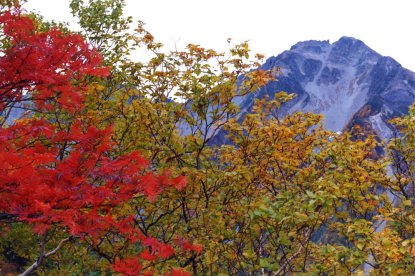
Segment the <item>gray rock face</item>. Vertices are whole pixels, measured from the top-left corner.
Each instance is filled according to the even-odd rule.
[[[297,111],[308,111],[324,115],[326,128],[333,131],[342,131],[356,124],[363,124],[370,128],[381,138],[389,138],[392,132],[388,120],[396,116],[400,116],[408,112],[408,107],[415,99],[415,73],[404,68],[392,58],[382,56],[367,46],[362,41],[349,37],[343,37],[331,44],[327,41],[311,41],[299,42],[286,51],[275,57],[270,58],[259,68],[268,70],[274,67],[281,67],[283,75],[277,77],[278,81],[274,81],[238,102],[242,114],[250,112],[255,98],[261,98],[266,95],[273,99],[275,92],[284,91],[297,94],[295,99],[283,105],[281,112],[281,117]]]

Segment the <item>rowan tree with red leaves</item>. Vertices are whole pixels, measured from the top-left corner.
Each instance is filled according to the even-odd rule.
[[[65,244],[75,240],[86,244],[110,263],[115,271],[129,274],[138,273],[141,268],[139,259],[153,260],[169,257],[174,254],[173,248],[153,238],[144,235],[133,226],[134,214],[120,214],[114,211],[139,193],[154,199],[165,187],[172,186],[182,189],[185,182],[183,177],[172,178],[167,175],[158,175],[147,170],[148,163],[137,151],[119,156],[112,154],[111,126],[101,129],[87,123],[79,117],[84,107],[85,94],[93,78],[105,78],[109,73],[109,68],[102,66],[102,56],[77,34],[65,33],[55,27],[43,32],[37,29],[35,21],[25,15],[17,8],[0,13],[1,38],[0,69],[0,168],[0,224],[6,225],[18,222],[30,225],[39,238],[40,247],[38,257],[21,275],[27,275],[39,267],[46,259],[60,250]],[[124,261],[115,253],[111,255],[100,252],[100,242],[110,234],[114,243],[121,239],[133,243],[140,242],[146,249],[140,255]],[[62,238],[52,250],[46,250],[53,234]]]

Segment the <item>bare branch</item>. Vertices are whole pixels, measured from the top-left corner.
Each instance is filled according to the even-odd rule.
[[[37,261],[35,262],[21,274],[20,275],[20,276],[24,276],[29,275],[42,264],[43,260],[48,257],[56,253],[63,245],[63,244],[72,240],[73,236],[70,236],[60,241],[56,248],[46,253],[45,254],[45,249],[46,237],[44,236],[41,241],[41,244],[40,255]]]

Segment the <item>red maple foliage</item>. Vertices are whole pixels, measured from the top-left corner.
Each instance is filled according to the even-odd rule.
[[[114,265],[113,264],[113,269],[115,272],[130,276],[131,275],[138,275],[139,271],[141,271],[142,267],[142,265],[141,265],[138,257],[131,257],[133,258],[125,259],[121,261],[117,259]]]
[[[4,120],[0,128],[0,214],[5,217],[30,224],[36,233],[43,235],[52,227],[63,229],[69,237],[75,237],[89,240],[93,243],[109,231],[115,231],[133,242],[140,241],[152,251],[144,250],[139,257],[146,260],[154,260],[158,258],[167,258],[174,254],[173,248],[153,238],[146,237],[136,230],[133,224],[133,215],[115,216],[113,210],[139,193],[153,199],[168,185],[182,190],[186,182],[184,177],[173,178],[167,175],[159,175],[146,171],[147,161],[137,152],[115,157],[111,152],[112,146],[111,140],[112,128],[99,129],[77,118],[75,114],[84,108],[84,100],[88,85],[88,78],[106,77],[109,69],[102,66],[102,59],[98,52],[93,49],[77,34],[64,33],[57,29],[38,31],[33,20],[21,14],[17,9],[0,13],[0,25],[2,33],[3,48],[0,54],[0,115],[8,114],[10,110],[23,102],[30,104],[32,112],[7,125]],[[117,260],[113,266],[115,271],[131,275],[137,274],[141,267],[138,256],[127,260]],[[36,113],[49,112],[57,108],[62,112],[69,114],[66,126],[62,127],[46,117],[32,115]]]
[[[0,16],[0,23],[3,29],[3,34],[11,45],[3,50],[0,59],[0,111],[23,100],[33,100],[38,108],[53,108],[49,100],[55,100],[68,111],[73,111],[82,107],[82,90],[86,88],[86,84],[82,83],[86,76],[104,76],[108,74],[108,68],[101,66],[102,59],[98,52],[94,50],[77,34],[64,34],[58,29],[54,28],[48,31],[42,32],[37,31],[33,20],[20,14],[20,10],[3,12]]]
[[[172,269],[171,276],[191,276],[191,274],[190,273],[180,269]]]
[[[202,252],[203,248],[204,247],[200,244],[194,244],[190,242],[186,239],[182,238],[177,238],[176,237],[175,242],[178,246],[182,248],[183,251],[191,251],[197,253],[195,254],[199,254]]]

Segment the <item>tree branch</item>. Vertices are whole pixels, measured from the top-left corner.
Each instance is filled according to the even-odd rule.
[[[303,243],[300,242],[300,247],[291,257],[287,259],[275,273],[272,274],[275,275],[281,275],[281,274],[284,270],[286,266],[291,264],[291,261],[295,259],[303,250],[305,248]],[[312,229],[307,230],[307,231],[304,236],[306,237],[310,235],[312,230]]]
[[[43,260],[48,257],[54,254],[62,247],[64,243],[69,242],[73,237],[71,236],[69,237],[64,239],[60,241],[56,248],[46,253],[45,252],[45,247],[46,239],[44,236],[41,242],[40,256],[39,257],[37,261],[35,262],[21,274],[20,275],[20,276],[24,276],[29,275],[42,264]]]

